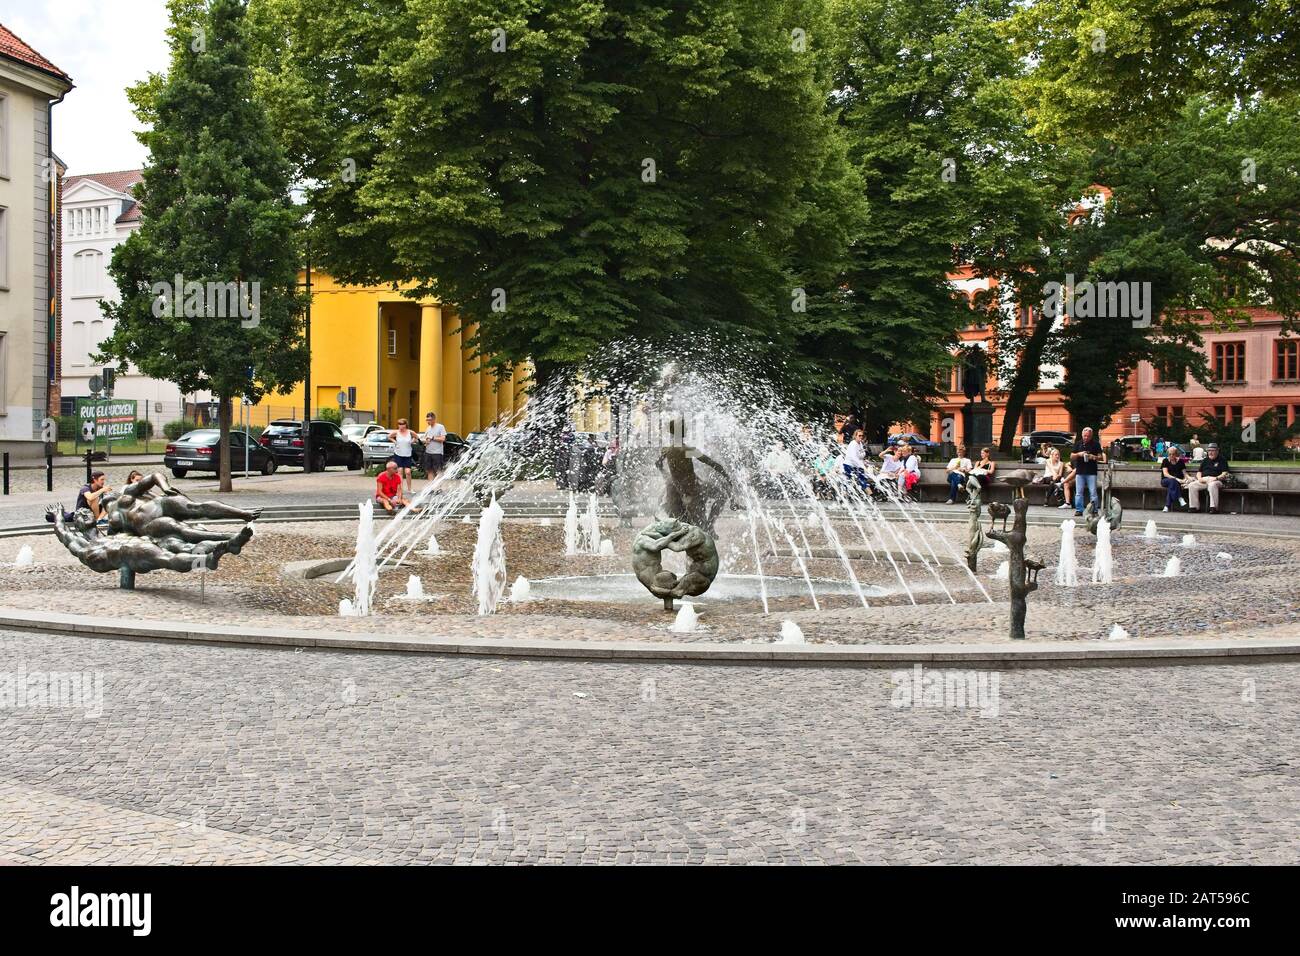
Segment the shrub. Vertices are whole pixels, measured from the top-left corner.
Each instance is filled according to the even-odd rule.
[[[135,423],[135,437],[137,441],[146,440],[152,438],[154,434],[153,422],[146,420],[137,420]]]
[[[329,407],[324,407],[319,409],[317,415],[315,416],[317,420],[328,421],[338,425],[342,425],[342,416],[337,408]]]
[[[199,427],[197,422],[182,419],[178,419],[169,422],[164,425],[164,434],[167,439],[171,441],[175,441],[187,432],[195,429]]]

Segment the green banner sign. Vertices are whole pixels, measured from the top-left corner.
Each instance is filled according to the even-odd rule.
[[[134,439],[137,410],[137,400],[117,399],[77,399],[77,415],[80,426],[79,440],[87,440],[87,424],[94,423],[94,438],[120,441]]]

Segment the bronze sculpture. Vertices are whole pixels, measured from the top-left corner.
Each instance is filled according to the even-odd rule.
[[[254,533],[248,523],[259,518],[260,510],[247,511],[217,502],[196,502],[172,487],[164,474],[157,473],[140,478],[115,495],[106,496],[107,528],[102,532],[89,509],[79,509],[69,522],[57,504],[46,509],[54,520],[56,537],[85,566],[99,572],[119,571],[120,587],[129,590],[134,588],[135,574],[158,570],[186,571],[216,569],[222,554],[238,554]],[[197,528],[189,522],[231,519],[247,522],[243,528],[233,534]]]
[[[1016,498],[1010,507],[999,503],[990,503],[989,508],[991,523],[988,536],[1007,545],[1009,552],[1009,586],[1011,597],[1010,637],[1014,640],[1025,640],[1025,622],[1027,610],[1026,596],[1038,587],[1037,576],[1044,566],[1041,562],[1025,556],[1027,513],[1029,503],[1027,498]],[[1006,531],[1006,521],[1014,508],[1015,515],[1012,530]],[[1002,530],[997,530],[992,525],[999,518],[1002,522]]]
[[[969,521],[969,539],[966,554],[968,568],[974,574],[977,570],[977,563],[978,555],[984,543],[980,515],[982,506],[981,499],[982,488],[978,476],[970,475],[967,480],[966,487]]]
[[[670,518],[653,523],[638,533],[632,544],[632,567],[639,581],[656,596],[663,598],[665,610],[673,610],[673,599],[705,593],[719,571],[719,556],[712,537],[699,527],[679,520]],[[662,567],[662,553],[665,549],[685,553],[689,561],[687,571],[680,577]]]

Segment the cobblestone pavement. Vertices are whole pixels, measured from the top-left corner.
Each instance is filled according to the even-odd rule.
[[[55,670],[102,678],[102,702],[91,692],[74,707],[11,706],[0,721],[0,862],[549,862],[1300,863],[1300,782],[1293,741],[1300,710],[1300,664],[1007,671],[988,675],[979,708],[893,707],[890,671],[468,660],[91,641],[70,637],[0,632],[0,674],[25,671],[31,687]]]

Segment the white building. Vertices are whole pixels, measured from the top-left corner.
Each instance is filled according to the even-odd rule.
[[[118,292],[107,270],[115,247],[140,225],[140,208],[132,193],[141,179],[140,169],[69,176],[64,181],[62,205],[63,214],[62,371],[62,394],[64,401],[90,396],[89,379],[101,372],[102,365],[90,359],[114,327],[100,307],[103,300],[116,301]],[[116,376],[114,398],[139,400],[138,416],[156,421],[180,417],[184,398],[175,384],[148,377],[132,368]]]
[[[51,123],[54,107],[73,88],[69,77],[0,23],[0,450],[33,457],[42,454],[41,423],[47,416],[51,387],[57,376],[54,359],[57,271],[56,214],[58,167],[51,150]]]

